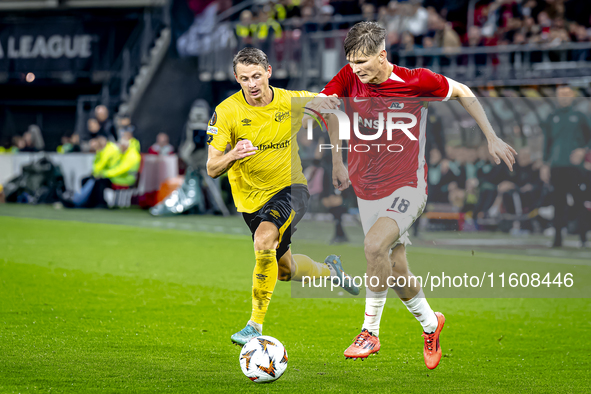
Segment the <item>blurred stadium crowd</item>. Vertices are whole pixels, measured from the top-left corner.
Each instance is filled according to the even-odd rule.
[[[235,26],[235,34],[242,43],[255,45],[268,39],[281,40],[286,35],[297,35],[308,32],[347,29],[360,19],[380,22],[388,31],[388,43],[393,53],[399,50],[412,50],[418,48],[455,48],[463,46],[474,47],[484,46],[537,44],[546,43],[556,46],[566,42],[588,42],[591,36],[590,5],[583,2],[563,0],[484,0],[472,2],[474,7],[468,7],[468,2],[436,0],[375,0],[371,1],[359,0],[314,1],[283,0],[279,1],[260,1],[241,12]],[[202,1],[189,1],[189,5],[198,13],[208,4]],[[589,52],[576,53],[577,58],[588,58]]]

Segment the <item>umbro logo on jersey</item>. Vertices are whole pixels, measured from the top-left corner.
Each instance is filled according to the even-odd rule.
[[[363,98],[363,99],[358,97],[354,97],[353,100],[353,101],[357,103],[358,102],[362,102],[367,101],[370,99],[368,98]]]
[[[403,109],[404,107],[404,103],[396,102],[392,102],[389,108],[390,109]]]
[[[274,210],[271,210],[270,213],[274,218],[279,219],[281,216],[278,211]]]
[[[240,121],[243,123],[243,126],[250,126],[252,121],[250,119],[246,118]]]

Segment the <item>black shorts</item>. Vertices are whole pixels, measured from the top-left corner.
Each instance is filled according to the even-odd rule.
[[[296,230],[296,225],[306,213],[310,196],[307,187],[302,184],[295,184],[281,190],[276,194],[258,211],[251,213],[243,213],[243,218],[250,229],[254,241],[254,235],[260,223],[264,221],[273,223],[279,230],[279,244],[277,250],[277,259],[279,260],[289,249],[291,241],[291,236]]]

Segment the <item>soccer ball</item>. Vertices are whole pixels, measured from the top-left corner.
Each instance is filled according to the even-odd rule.
[[[287,368],[288,357],[287,353],[281,342],[274,338],[269,336],[260,336],[252,339],[244,345],[240,353],[239,360],[242,371],[252,381],[259,383],[265,383],[274,381],[280,378]]]

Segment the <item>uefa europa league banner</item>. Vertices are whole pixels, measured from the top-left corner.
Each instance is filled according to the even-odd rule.
[[[64,20],[57,19],[37,21],[24,21],[20,23],[5,23],[0,28],[0,72],[71,71],[82,71],[105,70],[110,68],[129,36],[136,22],[124,21],[109,23],[86,21],[79,21],[68,18]]]

